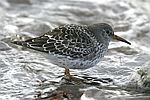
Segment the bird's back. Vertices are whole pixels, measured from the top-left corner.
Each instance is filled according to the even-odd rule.
[[[96,38],[89,30],[87,26],[77,25],[72,24],[70,25],[63,25],[48,32],[41,36],[36,38],[32,38],[28,40],[24,41],[14,41],[13,43],[29,48],[33,49],[38,51],[45,52],[45,55],[50,56],[48,57],[51,61],[51,62],[55,64],[61,66],[59,67],[64,67],[68,66],[70,68],[78,68],[80,65],[81,69],[83,65],[83,67],[88,67],[86,68],[94,66],[97,62],[99,62],[102,57],[103,57],[105,52],[107,49],[107,47],[103,44],[99,43],[96,39]]]

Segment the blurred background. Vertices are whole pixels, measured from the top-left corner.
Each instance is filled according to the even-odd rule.
[[[150,10],[149,8],[150,4],[150,0],[79,0],[1,0],[0,5],[0,100],[32,100],[36,99],[39,100],[54,100],[54,96],[61,100],[69,98],[69,100],[150,100],[150,95],[149,91],[150,87],[150,76],[148,76],[150,72]],[[82,84],[76,84],[71,82],[61,81],[64,74],[64,69],[52,64],[45,58],[40,53],[18,46],[9,43],[13,40],[23,40],[39,36],[60,25],[67,24],[74,24],[87,25],[100,22],[104,22],[110,24],[114,29],[116,34],[130,41],[132,45],[128,45],[124,43],[114,41],[110,43],[108,52],[100,63],[94,67],[89,69],[83,70],[71,70],[71,73],[75,76],[84,79],[88,79],[90,83]]]

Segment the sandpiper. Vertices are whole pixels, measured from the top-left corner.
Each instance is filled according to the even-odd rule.
[[[72,77],[69,72],[69,69],[85,69],[90,68],[96,65],[104,56],[104,55],[108,49],[109,42],[114,39],[114,40],[118,40],[126,43],[130,45],[131,43],[124,39],[114,34],[114,32],[111,26],[105,23],[96,23],[98,24],[87,25],[83,25],[69,24],[60,26],[48,32],[41,36],[34,38],[29,39],[25,41],[13,41],[12,43],[19,45],[36,50],[42,52],[50,61],[52,63],[61,67],[65,68],[65,74],[71,77]]]

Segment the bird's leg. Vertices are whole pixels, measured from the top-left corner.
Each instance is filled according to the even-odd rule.
[[[84,80],[73,77],[70,73],[69,69],[65,68],[65,75],[69,77],[70,79],[74,81],[79,82],[83,81]]]
[[[65,68],[65,75],[66,75],[70,77],[71,75],[69,69]]]

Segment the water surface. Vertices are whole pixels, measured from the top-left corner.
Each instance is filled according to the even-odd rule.
[[[116,0],[107,0],[103,1],[93,0],[48,0],[3,0],[0,4],[0,64],[0,99],[5,100],[33,100],[33,99],[42,97],[45,100],[49,99],[53,97],[57,94],[59,99],[66,98],[61,94],[65,93],[72,100],[87,100],[87,98],[92,98],[96,100],[150,100],[150,93],[143,88],[137,81],[132,81],[133,74],[145,63],[150,60],[150,11],[149,7],[150,3],[149,0],[120,0],[119,2]],[[41,35],[46,32],[53,28],[63,24],[92,24],[99,22],[105,22],[110,24],[114,29],[116,34],[130,41],[133,45],[128,45],[124,43],[114,41],[110,43],[109,49],[103,60],[98,64],[94,67],[86,70],[71,70],[71,73],[75,76],[84,79],[88,79],[90,83],[82,84],[77,84],[70,82],[62,82],[62,78],[64,74],[64,69],[49,63],[48,59],[44,58],[41,53],[28,49],[17,46],[10,43],[11,40],[23,40]],[[37,96],[40,92],[41,95]]]

